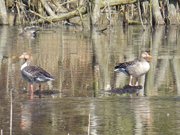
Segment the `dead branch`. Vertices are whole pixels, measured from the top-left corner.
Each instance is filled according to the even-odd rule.
[[[44,23],[49,21],[46,20],[49,20],[51,22],[56,22],[64,20],[73,18],[74,17],[82,15],[87,13],[87,6],[85,5],[83,5],[79,7],[76,10],[72,11],[71,11],[62,15],[56,16],[58,15],[54,15],[54,14],[44,18],[40,18],[39,20],[35,21],[34,21],[30,24]],[[114,1],[109,1],[109,6],[123,5],[128,4],[136,3],[138,1],[136,0],[112,0]],[[107,6],[107,4],[103,2],[100,3],[100,8],[102,8],[106,6]],[[43,1],[45,5],[43,6],[46,6],[47,3],[45,3],[44,1],[45,0],[40,0]],[[72,0],[70,2],[74,1],[76,0]],[[50,8],[48,5],[48,8],[46,10],[49,8]]]
[[[47,18],[43,16],[42,15],[35,12],[31,10],[30,11],[30,12],[43,19],[50,23],[52,23],[52,21],[51,20],[47,20]]]
[[[49,6],[47,2],[48,1],[42,0],[40,0],[43,6],[47,12],[50,16],[56,16],[56,15]]]
[[[47,20],[51,21],[52,22],[56,22],[72,18],[80,15],[78,14],[81,13],[82,15],[86,13],[86,7],[84,6],[80,6],[82,7],[79,7],[75,10],[64,14],[59,16],[52,16],[46,17],[42,19],[42,18],[36,21],[34,21],[30,24],[34,24],[47,22]]]

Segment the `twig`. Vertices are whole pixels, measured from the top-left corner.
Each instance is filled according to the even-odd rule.
[[[61,5],[62,6],[69,3],[78,1],[76,0],[70,0],[65,2],[59,5]]]
[[[144,26],[141,14],[140,4],[140,0],[138,0],[138,10],[141,23],[142,26],[145,31],[145,26]]]
[[[15,1],[16,3],[16,6],[19,18],[19,22],[21,22],[21,18],[20,20],[21,16],[19,6],[17,4],[21,4],[19,2]]]
[[[12,88],[10,91],[10,135],[12,135],[12,118],[13,110],[12,97],[13,99],[12,94]]]
[[[151,29],[153,25],[152,22],[152,0],[150,0],[149,7],[150,18],[149,22],[150,20]]]
[[[78,8],[77,9],[77,10],[79,14],[82,26],[83,30],[84,28],[83,18],[82,14]]]
[[[110,22],[110,27],[111,25],[111,10],[109,2],[109,0],[106,0],[107,5],[108,9],[108,15],[109,13],[108,19]]]

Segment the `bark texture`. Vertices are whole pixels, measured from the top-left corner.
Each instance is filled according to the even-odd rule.
[[[160,11],[159,5],[159,1],[155,0],[151,0],[152,6],[152,11],[153,19],[153,23],[157,25],[161,24],[165,24],[164,20]]]
[[[0,0],[0,24],[8,24],[7,17],[7,13],[5,4],[4,0]]]

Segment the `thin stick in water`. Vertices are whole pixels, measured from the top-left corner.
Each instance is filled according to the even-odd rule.
[[[12,88],[10,91],[10,135],[12,135],[12,118],[13,108],[12,104],[13,106],[12,101]]]
[[[89,113],[88,126],[88,135],[90,135],[90,113]]]
[[[1,129],[1,134],[0,135],[3,135],[3,129]]]

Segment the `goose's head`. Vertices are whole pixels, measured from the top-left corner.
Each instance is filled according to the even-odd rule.
[[[142,58],[149,62],[151,61],[152,58],[153,57],[146,52],[143,52],[141,55]]]
[[[30,60],[31,56],[26,52],[23,53],[23,54],[19,56],[19,60],[20,59],[26,60],[24,61]]]
[[[23,53],[23,54],[19,56],[19,59],[22,60],[23,63],[21,67],[21,70],[25,67],[29,65],[30,63],[31,58],[32,59],[31,55],[30,55],[26,52]]]

